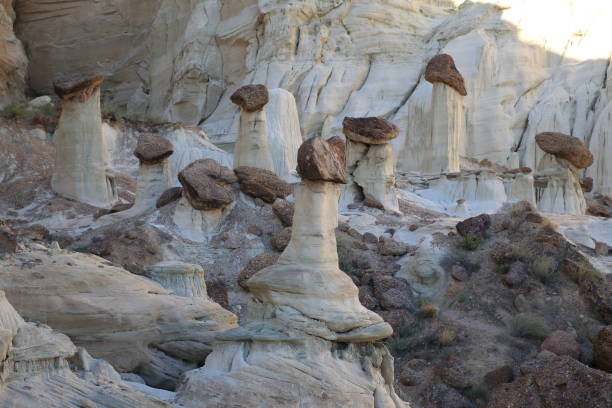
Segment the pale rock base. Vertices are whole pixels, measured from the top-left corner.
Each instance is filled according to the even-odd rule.
[[[185,238],[195,242],[207,242],[211,236],[219,232],[219,227],[224,218],[230,213],[233,207],[233,203],[223,209],[218,209],[203,211],[194,209],[184,195],[177,204],[173,218],[174,223],[177,227],[178,234]]]

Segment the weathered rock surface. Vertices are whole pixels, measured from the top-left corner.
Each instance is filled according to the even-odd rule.
[[[180,172],[178,176],[179,180],[183,187],[183,193],[193,208],[199,210],[208,210],[222,208],[230,204],[235,200],[231,190],[231,184],[237,182],[238,179],[232,170],[226,167],[221,165],[213,159],[202,159],[191,164]]]
[[[134,149],[134,154],[142,163],[151,164],[156,164],[161,162],[173,154],[173,145],[164,137],[162,135],[150,133],[147,133],[140,136],[135,151]]]
[[[535,140],[538,146],[545,152],[564,159],[573,164],[576,168],[580,169],[589,167],[593,162],[593,155],[580,139],[558,132],[544,132],[536,135]]]
[[[257,256],[250,260],[244,269],[240,273],[237,279],[239,286],[248,291],[248,287],[246,283],[252,276],[261,270],[267,267],[272,265],[278,261],[280,254],[274,253],[265,253]]]
[[[481,238],[485,236],[486,232],[489,227],[491,223],[491,217],[487,214],[481,214],[481,215],[467,219],[457,224],[456,228],[458,233],[462,236],[466,237],[470,234],[474,235]]]
[[[593,356],[595,365],[602,370],[612,373],[612,326],[606,326],[599,331],[593,343]]]
[[[100,73],[86,74],[77,74],[62,76],[54,80],[54,91],[62,100],[70,100],[77,99],[81,102],[84,102],[92,96],[95,91],[99,88],[104,80],[104,74]]]
[[[255,112],[262,109],[269,101],[269,97],[268,90],[265,85],[247,85],[240,88],[233,93],[230,98],[233,103],[237,105],[243,110],[247,112]]]
[[[26,85],[27,62],[28,63],[25,51],[21,42],[14,34],[13,25],[16,17],[13,7],[13,0],[2,0],[0,3],[0,65],[0,108],[23,98]]]
[[[241,191],[255,198],[260,198],[268,203],[274,203],[277,198],[284,198],[292,193],[292,189],[291,185],[284,181],[271,171],[252,167],[243,166],[234,169]]]
[[[468,96],[463,77],[456,67],[454,60],[449,54],[439,54],[432,58],[426,66],[425,75],[425,79],[432,84],[437,83],[443,83],[455,89],[461,96]]]
[[[560,356],[568,356],[578,360],[580,356],[580,345],[577,341],[574,335],[565,331],[557,330],[550,334],[544,341],[541,346],[541,349],[548,351]]]
[[[399,130],[394,124],[384,119],[376,117],[356,118],[346,117],[343,121],[343,132],[346,137],[352,141],[357,142],[374,145],[387,143],[394,139],[398,136]]]
[[[302,144],[298,151],[298,173],[304,180],[319,181],[326,181],[340,183],[346,183],[346,175],[345,170],[344,153],[340,154],[340,146],[336,140],[332,145],[320,137],[313,137]]]
[[[182,187],[171,187],[163,192],[159,197],[156,202],[156,208],[160,208],[171,203],[180,199],[182,195]]]
[[[79,346],[85,347],[94,357],[107,359],[118,371],[138,372],[152,386],[172,389],[181,373],[198,365],[212,349],[213,338],[218,332],[233,327],[236,322],[235,316],[204,297],[191,298],[176,296],[155,282],[132,274],[96,256],[62,251],[34,249],[1,261],[0,285],[15,308],[27,319],[44,323],[68,335]],[[29,265],[26,278],[23,274],[24,265]]]
[[[175,261],[164,261],[147,268],[148,276],[153,280],[159,283],[165,288],[170,290],[178,296],[187,297],[196,297],[207,298],[207,291],[203,268],[199,265],[191,264]]]

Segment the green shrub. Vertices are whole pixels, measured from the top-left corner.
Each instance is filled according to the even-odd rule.
[[[506,274],[509,270],[510,265],[505,263],[503,264],[495,264],[495,272],[498,274]]]
[[[456,335],[455,331],[449,328],[444,328],[446,329],[443,329],[438,338],[438,342],[440,346],[445,347],[449,345],[455,340],[456,336]]]
[[[474,234],[469,233],[465,237],[464,236],[460,242],[460,247],[464,249],[469,251],[473,251],[477,249],[480,245],[482,241],[482,239],[478,236]]]
[[[544,257],[535,260],[532,267],[534,274],[539,278],[541,282],[545,282],[551,274],[555,265],[555,261],[550,257]]]
[[[18,119],[23,118],[28,118],[32,116],[32,111],[28,110],[26,105],[22,103],[15,103],[7,106],[0,111],[0,117],[10,120]]]
[[[530,313],[520,313],[514,317],[511,326],[511,334],[516,337],[533,338],[542,340],[550,334],[551,330],[546,321],[540,316]]]

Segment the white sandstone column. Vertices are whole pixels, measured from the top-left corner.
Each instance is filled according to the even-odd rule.
[[[151,267],[146,268],[150,278],[161,284],[165,288],[173,291],[177,296],[186,297],[199,297],[208,298],[205,280],[205,274],[203,268],[199,265],[173,261],[166,261],[157,264]]]

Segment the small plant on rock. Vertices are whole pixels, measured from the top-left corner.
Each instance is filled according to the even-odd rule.
[[[546,281],[553,271],[555,260],[549,257],[546,257],[535,260],[532,267],[534,274],[539,278],[542,283],[546,282]]]
[[[546,321],[541,317],[535,314],[529,313],[520,313],[514,317],[511,326],[511,334],[516,337],[533,338],[542,340],[550,334],[551,330]]]
[[[464,236],[460,242],[460,247],[464,249],[469,251],[473,251],[477,249],[480,245],[482,241],[482,239],[478,236],[474,234],[469,233],[465,237]]]
[[[456,335],[455,331],[449,328],[445,328],[440,334],[438,340],[439,345],[443,347],[449,346],[455,339]]]
[[[435,306],[429,303],[423,303],[420,307],[420,313],[422,317],[427,318],[435,318],[438,314],[438,308]]]

